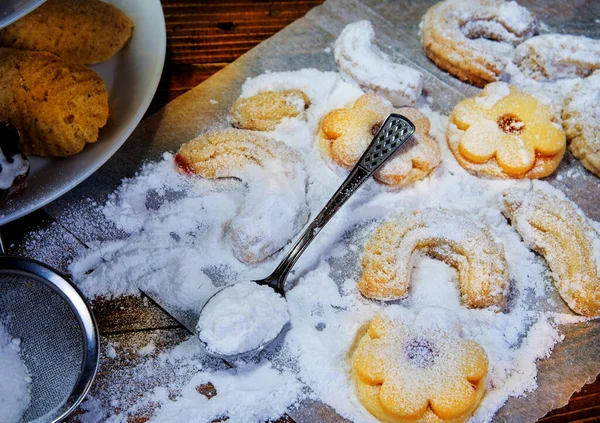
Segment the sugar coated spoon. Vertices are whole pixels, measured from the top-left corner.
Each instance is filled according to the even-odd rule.
[[[415,125],[402,115],[392,114],[387,117],[363,155],[334,195],[306,229],[272,274],[263,279],[239,283],[224,288],[209,298],[202,308],[196,331],[200,340],[205,346],[209,354],[228,360],[234,360],[259,351],[278,337],[289,320],[284,288],[287,276],[303,252],[326,224],[359,187],[411,138],[415,130]]]

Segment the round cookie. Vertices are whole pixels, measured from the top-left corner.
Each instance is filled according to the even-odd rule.
[[[11,124],[17,129],[21,136],[19,149],[25,154],[65,157],[73,155],[81,151],[87,143],[97,142],[99,130],[107,123],[109,115],[108,94],[103,80],[92,70],[80,64],[66,61],[50,53],[0,48],[0,121],[5,121]]]
[[[369,412],[383,423],[440,423],[444,422],[461,423],[466,421],[478,407],[485,390],[485,379],[488,369],[488,358],[483,348],[474,341],[464,339],[459,333],[442,322],[438,325],[421,324],[429,319],[430,309],[422,309],[417,316],[399,306],[391,306],[372,319],[365,334],[358,342],[351,356],[351,368],[358,398]]]
[[[529,191],[521,189],[512,189],[504,192],[505,214],[513,226],[522,237],[528,247],[544,256],[551,270],[557,290],[571,309],[579,314],[592,317],[600,316],[600,276],[599,272],[600,248],[600,239],[598,234],[586,218],[579,214],[575,205],[570,200],[563,200],[554,195],[539,190]]]
[[[562,159],[566,146],[566,138],[549,105],[542,103],[532,95],[522,92],[502,81],[487,85],[479,96],[463,100],[457,104],[450,117],[447,132],[448,146],[459,163],[467,170],[476,175],[485,175],[501,178],[541,178],[552,174]]]
[[[50,52],[66,60],[82,64],[94,64],[107,60],[123,47],[132,34],[133,22],[117,7],[99,0],[49,0],[30,13],[12,24],[0,30],[0,46],[28,50]]]
[[[579,159],[586,168],[600,177],[600,69],[576,85],[567,98],[562,112],[563,124],[569,144],[569,148],[575,157]]]
[[[554,80],[562,78],[585,77],[600,68],[600,41],[582,36],[559,34],[544,34],[532,38],[521,44],[516,48],[513,60],[525,75],[538,81]]]
[[[302,229],[309,216],[309,209],[306,203],[306,190],[307,176],[302,158],[291,148],[282,142],[248,130],[227,129],[205,133],[183,145],[175,157],[176,164],[182,172],[210,179],[225,178],[237,178],[252,186],[260,187],[254,196],[248,196],[236,215],[226,227],[226,233],[231,243],[234,256],[242,262],[251,264],[263,261],[281,249]]]
[[[508,294],[510,279],[503,246],[495,241],[488,230],[481,227],[465,213],[446,209],[427,208],[422,210],[408,210],[393,220],[388,221],[378,227],[367,243],[362,259],[363,272],[358,283],[359,290],[365,297],[383,300],[395,300],[406,296],[408,292],[413,268],[413,256],[421,252],[443,261],[457,269],[462,302],[469,308],[483,308],[488,307],[500,312],[505,308]]]
[[[392,113],[397,113],[406,117],[415,125],[416,129],[415,135],[408,141],[404,147],[379,170],[374,175],[375,179],[397,189],[424,178],[440,163],[440,149],[436,141],[429,136],[430,124],[429,119],[418,110],[411,108],[394,109],[384,100],[372,94],[365,94],[357,99],[351,107],[333,110],[324,117],[321,123],[319,131],[319,141],[321,149],[323,155],[344,168],[349,169],[354,167],[388,115]]]
[[[537,30],[537,20],[533,14],[513,1],[507,2],[503,0],[445,0],[431,7],[422,18],[422,35],[421,44],[428,58],[434,62],[439,68],[468,83],[481,87],[500,78],[509,62],[513,47],[535,34]],[[500,44],[507,52],[506,54],[497,54],[496,50]],[[488,43],[481,39],[494,41],[494,48]]]
[[[365,92],[378,95],[388,100],[396,107],[413,106],[421,94],[423,86],[422,77],[419,72],[407,66],[392,62],[375,44],[375,34],[370,21],[363,20],[347,25],[337,39],[334,45],[334,55],[338,69],[346,81],[354,82]]]
[[[237,128],[261,131],[271,131],[286,118],[298,118],[306,121],[305,109],[309,107],[310,101],[306,94],[300,90],[296,89],[281,91],[266,91],[250,97],[237,99],[230,111],[230,115],[233,126]]]

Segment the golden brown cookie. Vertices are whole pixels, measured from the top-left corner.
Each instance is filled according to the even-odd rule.
[[[513,60],[525,75],[531,78],[542,81],[573,77],[585,77],[600,68],[600,41],[581,36],[558,34],[544,34],[532,38],[519,45],[516,49]]]
[[[230,115],[233,126],[237,128],[261,131],[271,131],[286,118],[299,118],[306,121],[305,109],[309,107],[310,101],[306,94],[300,90],[296,89],[281,91],[269,91],[263,92],[248,98],[239,98],[233,105],[230,111]]]
[[[352,107],[333,110],[323,118],[319,132],[319,140],[322,154],[344,168],[350,169],[354,167],[388,115],[392,113],[398,113],[408,118],[416,127],[415,135],[407,142],[403,148],[380,169],[373,176],[379,181],[394,187],[399,188],[425,178],[440,163],[440,149],[436,141],[429,136],[430,124],[429,119],[418,110],[411,108],[405,108],[395,109],[375,95],[366,94],[357,99]]]
[[[306,204],[306,185],[307,177],[302,159],[294,150],[283,143],[252,131],[233,129],[208,132],[183,145],[175,157],[176,164],[185,173],[199,175],[208,179],[225,178],[237,178],[254,187],[255,196],[246,196],[246,201],[226,229],[236,258],[245,263],[255,263],[263,261],[286,245],[300,230],[308,220],[309,210]]]
[[[448,145],[458,162],[467,170],[477,175],[486,175],[502,178],[541,178],[549,175],[555,170],[562,159],[566,146],[566,138],[549,105],[542,103],[532,95],[522,92],[503,82],[497,82],[487,85],[479,96],[463,100],[457,104],[450,117],[447,132]]]
[[[572,92],[568,95],[562,112],[563,124],[569,144],[569,148],[575,157],[579,159],[586,168],[600,177],[600,69],[576,85]]]
[[[0,30],[0,46],[26,50],[45,51],[55,54],[66,60],[84,64],[93,64],[107,60],[122,48],[126,42],[131,36],[133,28],[133,22],[117,7],[99,0],[48,0],[38,8],[12,24]]]
[[[544,256],[551,270],[558,292],[571,309],[581,315],[596,317],[600,315],[600,277],[598,268],[600,257],[600,239],[597,232],[585,218],[577,212],[576,206],[568,200],[563,200],[554,195],[537,190],[531,191],[520,189],[512,189],[504,192],[505,213],[528,247]]]
[[[457,269],[462,302],[469,308],[480,308],[489,307],[499,311],[505,308],[509,287],[509,272],[502,244],[496,242],[488,230],[481,227],[465,213],[446,209],[427,208],[422,210],[410,210],[403,213],[395,219],[386,222],[380,226],[368,241],[362,259],[363,272],[357,286],[365,297],[383,300],[393,300],[402,298],[408,294],[413,267],[413,256],[421,252],[444,261]]]
[[[488,44],[482,43],[483,39],[491,40],[498,45],[502,44],[506,50],[512,52],[512,48],[535,34],[537,27],[537,18],[525,8],[512,1],[496,0],[445,0],[431,7],[423,17],[421,29],[422,33],[421,43],[426,54],[439,68],[468,83],[481,87],[500,78],[509,62],[510,54],[500,55]]]
[[[108,96],[103,80],[93,71],[82,65],[66,61],[50,53],[26,51],[0,48],[0,121],[5,121],[16,127],[21,136],[20,148],[23,153],[47,156],[69,156],[80,152],[87,143],[97,142],[99,129],[105,125],[109,117]]]
[[[422,310],[416,318],[409,310],[398,310],[399,306],[392,306],[374,317],[370,323],[367,332],[359,341],[352,355],[351,368],[359,400],[379,421],[386,423],[440,423],[447,422],[458,423],[465,422],[477,408],[485,390],[485,379],[488,369],[488,359],[484,349],[476,342],[464,339],[456,332],[442,327],[420,326],[421,315],[426,309]]]

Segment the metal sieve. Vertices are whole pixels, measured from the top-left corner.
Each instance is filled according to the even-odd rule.
[[[27,259],[2,255],[0,259],[0,318],[11,336],[21,339],[21,355],[31,375],[31,403],[23,417],[23,422],[58,422],[72,412],[83,399],[90,387],[97,370],[99,351],[98,331],[92,312],[80,292],[68,279],[52,268],[42,263]],[[0,239],[0,251],[3,255],[5,251]]]

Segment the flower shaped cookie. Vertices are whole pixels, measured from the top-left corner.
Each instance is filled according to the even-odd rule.
[[[368,410],[382,422],[438,422],[442,421],[465,422],[477,407],[483,394],[488,366],[488,358],[482,347],[474,341],[463,339],[453,327],[422,324],[432,320],[430,309],[424,309],[416,316],[398,306],[391,306],[374,318],[370,323],[366,334],[360,339],[352,356],[352,369],[359,399]]]
[[[520,91],[501,81],[487,85],[479,97],[469,98],[458,103],[450,117],[447,138],[449,147],[460,164],[466,169],[476,174],[484,174],[502,178],[540,178],[550,175],[556,168],[563,157],[566,145],[566,139],[561,127],[555,121],[555,117],[550,107],[540,102],[533,96]]]
[[[352,107],[333,110],[322,119],[319,136],[322,153],[344,168],[351,169],[358,161],[386,118],[391,113],[398,113],[408,118],[416,126],[416,133],[399,152],[384,165],[374,176],[377,180],[391,186],[398,188],[424,178],[440,163],[440,151],[438,143],[429,136],[430,122],[428,118],[418,110],[408,107],[396,109],[390,106],[388,102],[372,94],[365,94],[357,99]]]

